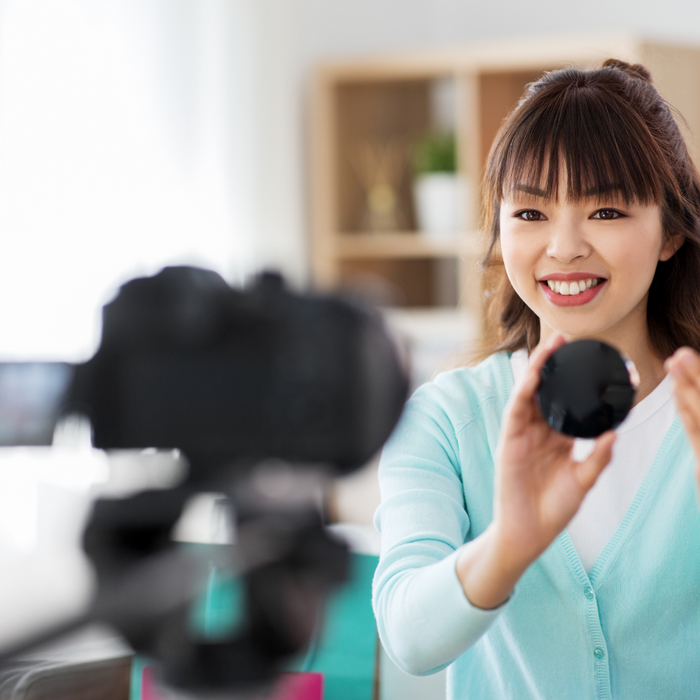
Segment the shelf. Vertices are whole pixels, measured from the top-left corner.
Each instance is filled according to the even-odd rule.
[[[417,232],[390,232],[385,233],[340,233],[336,238],[338,256],[345,260],[378,259],[437,258],[478,255],[481,249],[477,232],[468,233],[439,235],[430,235]]]

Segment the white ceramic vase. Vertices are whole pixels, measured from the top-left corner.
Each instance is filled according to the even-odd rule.
[[[431,173],[418,176],[414,181],[413,188],[415,209],[418,227],[420,231],[428,235],[441,236],[455,234],[461,231],[463,226],[463,184],[461,178],[453,173]]]

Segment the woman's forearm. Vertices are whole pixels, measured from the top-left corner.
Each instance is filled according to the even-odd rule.
[[[500,536],[496,526],[492,523],[483,533],[462,549],[456,564],[457,575],[467,598],[471,604],[484,610],[491,610],[497,608],[508,600],[517,582],[527,569],[531,562],[522,560],[511,552]]]
[[[439,671],[465,651],[479,639],[498,616],[500,611],[483,610],[472,605],[466,597],[456,574],[456,559],[462,551],[458,551],[432,564],[393,573],[380,566],[376,572],[374,604],[380,636],[385,649],[396,665],[409,673],[419,675]]]

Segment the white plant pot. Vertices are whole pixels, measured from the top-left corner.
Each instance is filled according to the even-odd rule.
[[[464,217],[462,212],[464,203],[463,190],[463,182],[458,175],[450,173],[432,173],[419,176],[414,180],[413,187],[414,201],[418,227],[421,232],[430,235],[446,235],[455,234],[462,230]]]

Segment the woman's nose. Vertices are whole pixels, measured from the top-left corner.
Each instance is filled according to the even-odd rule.
[[[580,226],[572,222],[563,222],[553,227],[552,234],[547,249],[547,255],[565,264],[572,262],[578,258],[585,258],[591,253],[591,247],[585,238],[581,230]]]

